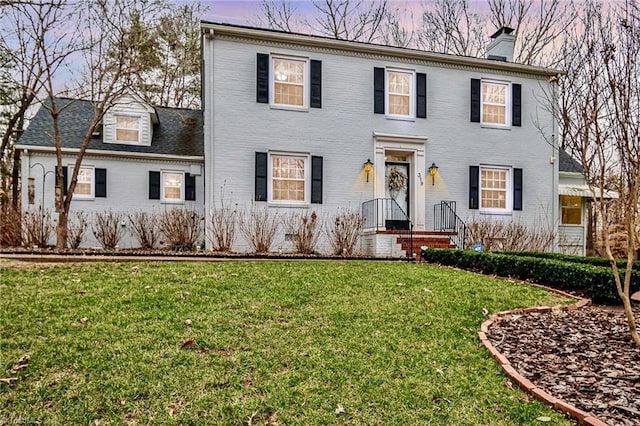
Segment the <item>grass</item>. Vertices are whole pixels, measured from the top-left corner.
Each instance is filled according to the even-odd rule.
[[[537,424],[538,416],[550,416],[555,424],[568,424],[561,415],[504,384],[505,376],[476,338],[485,307],[489,312],[534,305],[565,303],[559,297],[539,289],[461,271],[403,263],[319,261],[310,262],[120,263],[99,263],[46,267],[22,267],[0,262],[0,377],[19,377],[10,384],[0,383],[0,423],[34,419],[48,424],[156,424],[368,424],[498,425]],[[9,371],[23,353],[31,356],[27,369],[14,375]],[[180,349],[191,338],[193,348]]]

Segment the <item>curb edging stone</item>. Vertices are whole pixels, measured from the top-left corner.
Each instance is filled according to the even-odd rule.
[[[539,388],[532,382],[517,371],[506,357],[494,347],[487,336],[490,326],[509,315],[522,315],[534,313],[547,313],[557,309],[561,311],[571,311],[591,305],[591,300],[583,298],[555,289],[546,287],[535,283],[534,286],[546,289],[555,293],[575,299],[579,299],[576,303],[555,307],[544,306],[510,310],[498,312],[492,315],[485,321],[481,325],[478,337],[482,343],[492,356],[498,363],[504,372],[523,390],[545,404],[576,420],[581,424],[592,426],[607,426],[607,423],[588,412],[583,411],[569,403],[555,397],[544,390]]]

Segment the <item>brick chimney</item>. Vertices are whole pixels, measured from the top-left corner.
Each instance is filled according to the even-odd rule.
[[[487,59],[509,62],[513,62],[515,35],[511,35],[514,29],[507,27],[502,27],[491,36],[491,41],[487,47]]]

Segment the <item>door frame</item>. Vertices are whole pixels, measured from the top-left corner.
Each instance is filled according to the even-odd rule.
[[[412,177],[412,172],[411,161],[406,162],[394,161],[385,161],[385,195],[388,188],[386,184],[387,166],[389,165],[396,166],[394,165],[402,166],[406,166],[407,170],[406,195],[406,209],[405,213],[410,220],[412,220],[411,210],[412,206],[412,187],[411,183]],[[401,207],[404,207],[400,203],[396,200]]]

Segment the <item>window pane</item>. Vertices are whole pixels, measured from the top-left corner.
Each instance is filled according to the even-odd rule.
[[[577,196],[572,196],[560,195],[561,209],[561,216],[562,214],[561,222],[562,224],[575,225],[582,225],[582,201],[581,197]]]
[[[394,72],[387,72],[388,82],[387,88],[388,92],[388,114],[401,115],[410,116],[411,93],[411,79],[412,75],[410,73]]]
[[[163,173],[163,189],[164,199],[169,200],[181,200],[182,196],[181,192],[183,175],[182,173]]]
[[[483,169],[481,172],[481,208],[498,209],[507,209],[507,170]]]
[[[482,119],[483,123],[498,124],[506,124],[506,108],[507,84],[482,82]]]
[[[128,116],[124,116],[116,115],[116,141],[135,142],[139,142],[139,131],[140,117]]]
[[[410,100],[409,96],[401,96],[389,94],[389,113],[397,115],[410,115],[410,106],[409,104]]]
[[[280,104],[298,106],[304,106],[304,85],[305,61],[273,58],[274,78],[274,104]]]
[[[272,156],[272,195],[274,201],[288,201],[305,202],[305,157],[283,156]]]
[[[89,168],[79,168],[78,173],[76,187],[74,193],[77,195],[85,195],[90,196],[92,192],[92,187],[93,169]]]

